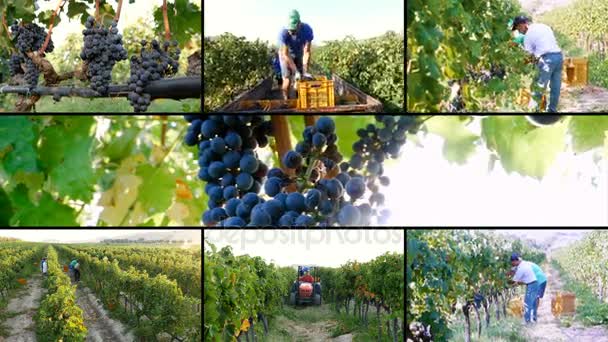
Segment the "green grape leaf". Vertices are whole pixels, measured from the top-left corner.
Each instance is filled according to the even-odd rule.
[[[5,227],[9,226],[9,222],[14,213],[12,205],[10,199],[8,195],[4,190],[5,189],[0,188],[0,226]]]
[[[435,116],[427,121],[425,125],[430,133],[437,134],[445,139],[443,150],[444,157],[449,161],[460,164],[465,163],[470,156],[476,151],[476,143],[479,141],[480,137],[469,130],[466,126],[466,122],[461,120],[458,116]]]
[[[10,221],[11,226],[40,226],[44,227],[65,226],[78,226],[76,219],[76,213],[74,209],[57,201],[47,192],[42,193],[36,204],[29,200],[27,188],[23,185],[19,185],[10,195],[15,210],[15,214]]]
[[[122,135],[119,137],[113,137],[109,143],[103,147],[102,152],[104,155],[110,158],[110,160],[115,161],[121,160],[131,154],[136,144],[136,138],[140,131],[140,129],[136,127],[130,127],[121,131]]]
[[[576,153],[580,153],[585,152],[594,148],[601,147],[606,137],[606,132],[608,132],[608,116],[602,116],[575,115],[571,117],[570,124],[570,132],[573,138],[573,148]]]
[[[50,186],[62,196],[88,201],[92,198],[96,176],[93,169],[92,150],[94,139],[90,131],[94,121],[93,117],[67,116],[55,117],[56,125],[45,128],[41,134],[41,141],[39,147],[41,164],[48,173]]]
[[[139,189],[139,198],[138,198],[147,214],[151,214],[163,212],[171,205],[176,186],[175,177],[169,173],[168,169],[162,168],[155,168],[149,165],[145,164],[137,167],[137,176],[141,177],[143,182]]]
[[[201,20],[202,13],[200,8],[195,4],[186,0],[175,0],[175,2],[167,4],[168,19],[171,32],[171,37],[181,43],[180,46],[189,41],[192,36],[201,32]],[[162,9],[162,7],[157,7],[154,12],[154,17],[156,25],[155,30],[159,35],[164,35],[165,30]]]
[[[37,157],[35,147],[35,143],[37,139],[33,129],[32,123],[26,117],[20,116],[0,116],[0,160],[3,164],[4,170],[11,176],[19,171],[32,172],[37,172]]]
[[[509,172],[517,172],[523,175],[541,179],[553,164],[560,152],[564,151],[565,147],[567,128],[567,124],[563,122],[549,127],[538,128],[531,126],[523,116],[492,116],[483,120],[482,124],[483,134],[489,149],[496,151],[505,170]]]

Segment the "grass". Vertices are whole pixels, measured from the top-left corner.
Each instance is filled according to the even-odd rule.
[[[521,319],[512,317],[503,318],[498,322],[492,317],[489,328],[485,328],[485,320],[482,325],[482,332],[479,338],[477,336],[477,319],[474,313],[471,317],[471,341],[478,342],[527,342],[526,338],[522,334]],[[465,330],[464,321],[459,321],[452,326],[453,335],[450,341],[460,342],[465,340]],[[482,318],[486,315],[483,313]]]
[[[125,112],[133,112],[133,109],[126,98],[117,98],[105,99],[95,98],[91,99],[72,97],[64,97],[58,102],[53,101],[52,96],[43,96],[36,104],[36,112],[85,112],[102,113]],[[148,109],[148,112],[161,113],[191,111],[189,110],[184,110],[184,104],[189,107],[195,109],[200,109],[200,99],[186,99],[181,101],[166,99],[159,99],[153,101]],[[13,102],[17,96],[11,96]],[[15,106],[7,106],[10,108]]]

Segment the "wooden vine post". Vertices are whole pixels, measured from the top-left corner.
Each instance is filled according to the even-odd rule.
[[[314,125],[319,118],[319,115],[304,115],[305,126],[310,126]]]
[[[291,138],[290,139],[291,132],[287,116],[283,115],[272,115],[271,120],[276,143],[276,150],[283,170],[290,175],[294,175],[294,170],[288,169],[284,166],[282,161],[283,157],[286,153],[292,149]]]

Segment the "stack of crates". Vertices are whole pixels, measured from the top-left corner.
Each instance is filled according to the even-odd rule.
[[[321,76],[312,81],[299,81],[297,86],[298,94],[298,109],[302,109],[326,107],[335,107],[334,92],[334,84],[333,80],[328,80],[326,76]]]

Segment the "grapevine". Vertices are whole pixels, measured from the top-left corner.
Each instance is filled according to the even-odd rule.
[[[148,26],[143,30],[132,30],[133,24],[123,28],[129,39],[125,42],[119,27],[121,9],[124,4],[130,12],[135,1],[118,1],[113,5],[101,1],[79,0],[56,0],[53,9],[44,10],[34,1],[26,1],[13,4],[0,4],[0,83],[0,99],[3,104],[14,105],[16,112],[36,111],[37,102],[49,95],[56,103],[63,97],[70,97],[118,99],[120,107],[139,113],[145,112],[156,99],[164,98],[176,100],[200,98],[202,91],[202,83],[200,77],[201,52],[200,25],[201,5],[191,1],[168,1],[145,2],[154,8],[152,19],[142,17],[138,21]],[[62,19],[81,22],[84,27],[70,34],[57,51],[52,39],[53,29],[61,23]],[[189,102],[170,104],[172,111],[195,112],[202,110],[200,103]],[[159,41],[150,39],[139,48],[132,45],[131,34],[135,35],[135,41],[142,37],[164,37]],[[65,105],[43,101],[38,111],[53,111]],[[81,37],[84,42],[75,49],[70,42]],[[131,59],[129,76],[129,65],[121,62]],[[124,80],[121,85],[112,83],[118,80]],[[180,46],[188,55],[185,60]],[[88,83],[83,88],[78,80]],[[40,76],[44,85],[39,86]],[[5,73],[11,78],[3,77]]]
[[[459,230],[407,230],[407,248],[406,283],[409,289],[406,297],[408,330],[406,335],[414,341],[426,341],[426,335],[431,334],[434,340],[448,340],[452,334],[448,323],[459,307],[469,323],[470,312],[479,309],[475,302],[483,307],[486,314],[486,321],[489,322],[488,305],[494,304],[499,315],[513,295],[513,291],[508,288],[505,273],[510,268],[509,255],[516,250],[528,259],[538,264],[544,260],[545,256],[541,251],[525,245],[520,241],[511,242],[479,232]],[[471,326],[467,322],[465,335],[470,334]]]

